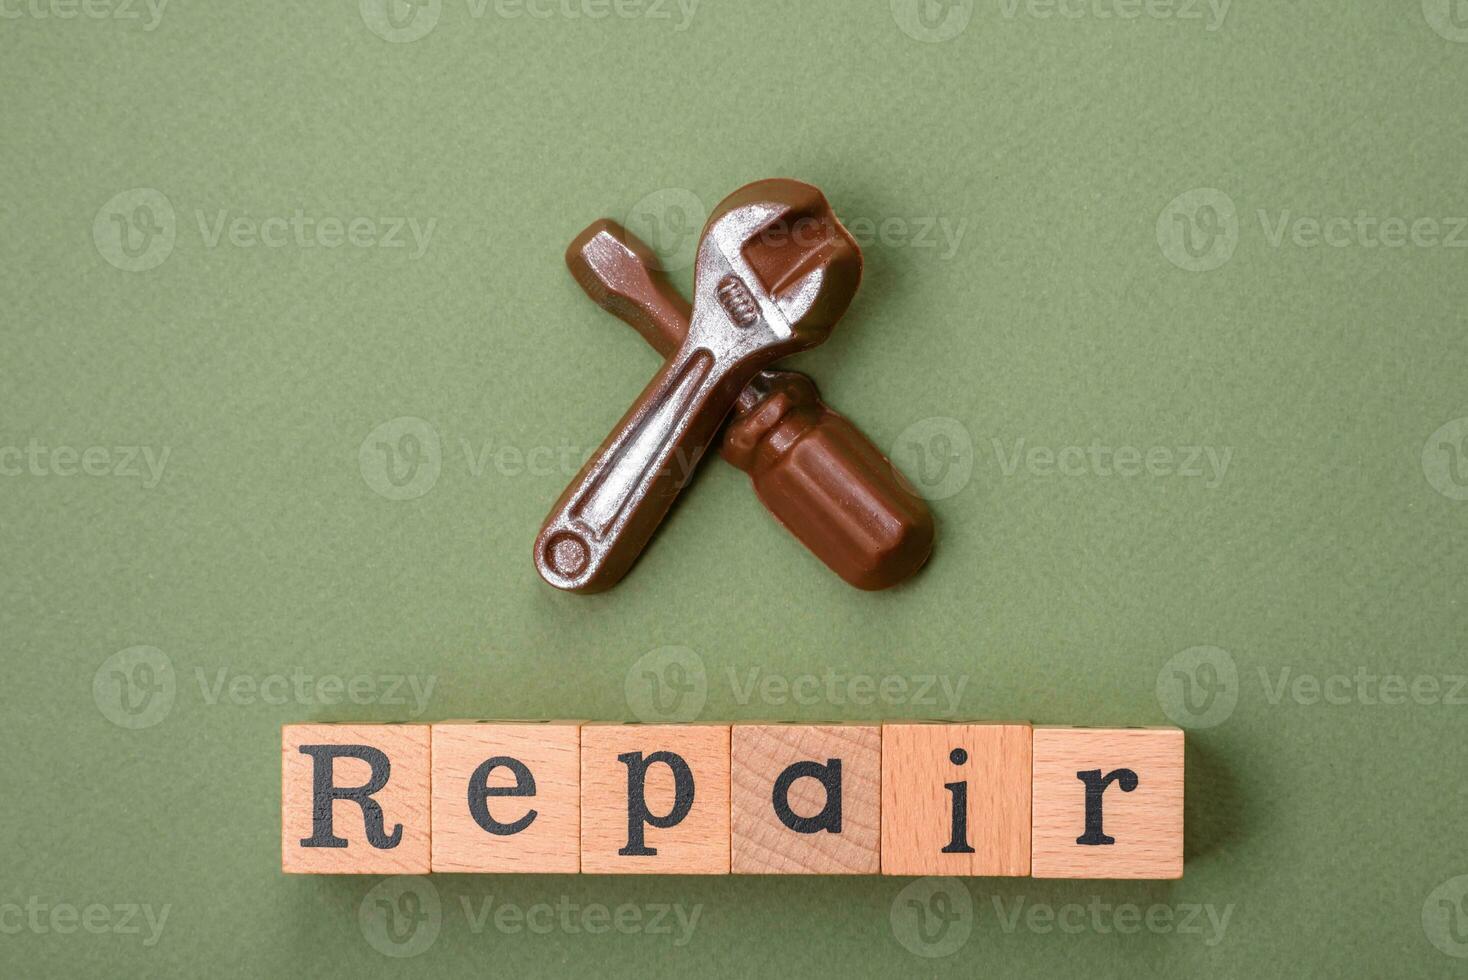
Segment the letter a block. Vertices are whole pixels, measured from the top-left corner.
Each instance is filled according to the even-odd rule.
[[[881,810],[883,875],[1025,876],[1030,873],[1031,789],[1031,725],[1018,723],[976,724],[889,724],[883,726]]]
[[[576,722],[467,722],[443,722],[432,726],[432,871],[437,872],[477,873],[577,873],[580,869],[580,725]]]
[[[588,874],[728,874],[730,870],[730,725],[584,725],[581,730],[581,872]]]
[[[1037,878],[1176,879],[1183,874],[1184,732],[1177,728],[1095,729],[1041,726],[1034,731],[1034,775],[1033,875]]]
[[[424,874],[430,870],[430,730],[428,725],[308,724],[282,727],[282,869],[287,873],[320,874]]]
[[[731,867],[735,874],[877,874],[880,870],[880,830],[881,730],[879,725],[771,725],[734,725],[732,732]]]

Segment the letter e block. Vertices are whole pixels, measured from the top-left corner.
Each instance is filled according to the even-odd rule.
[[[1034,774],[1033,875],[1037,878],[1176,879],[1183,875],[1184,775],[1184,732],[1177,728],[1092,729],[1064,727],[1039,727],[1034,730]]]
[[[437,723],[432,726],[432,871],[462,873],[577,873],[580,869],[580,724],[576,722],[464,722]]]
[[[581,872],[588,874],[728,874],[730,870],[730,725],[584,725],[581,730]]]
[[[1027,876],[1030,872],[1031,792],[1031,726],[1023,723],[903,724],[883,725],[881,810],[883,875]]]
[[[731,869],[735,874],[876,874],[880,872],[881,734],[880,725],[735,725],[732,730]]]
[[[430,730],[428,725],[308,724],[282,727],[282,868],[287,873],[316,874],[426,874],[430,867]]]

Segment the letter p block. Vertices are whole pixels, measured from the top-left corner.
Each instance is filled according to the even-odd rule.
[[[721,875],[730,873],[730,725],[658,725],[604,724],[581,727],[581,872],[588,874],[678,874]]]
[[[430,867],[430,728],[426,725],[307,724],[282,727],[282,869],[288,874],[426,874]]]

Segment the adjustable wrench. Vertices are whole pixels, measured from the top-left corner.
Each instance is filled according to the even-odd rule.
[[[554,587],[577,592],[598,592],[616,585],[642,551],[743,390],[762,369],[778,359],[821,344],[844,313],[860,284],[860,250],[817,188],[793,180],[758,181],[735,192],[715,208],[704,231],[696,263],[695,299],[686,338],[554,505],[535,543],[534,559],[541,576]]]
[[[723,459],[749,474],[754,490],[773,517],[831,569],[856,588],[871,590],[890,588],[913,576],[931,554],[935,532],[932,515],[922,498],[885,455],[860,430],[824,403],[809,377],[794,371],[764,370],[743,390],[719,441]],[[576,281],[593,301],[633,327],[664,358],[677,351],[687,332],[692,308],[658,265],[656,253],[618,223],[603,218],[582,231],[567,249],[566,263]]]

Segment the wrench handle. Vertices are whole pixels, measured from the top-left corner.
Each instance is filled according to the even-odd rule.
[[[740,390],[763,365],[764,358],[721,359],[697,343],[689,343],[670,358],[559,499],[536,540],[535,560],[542,577],[553,586],[570,592],[591,593],[611,588],[626,574],[687,482],[734,404]]]

